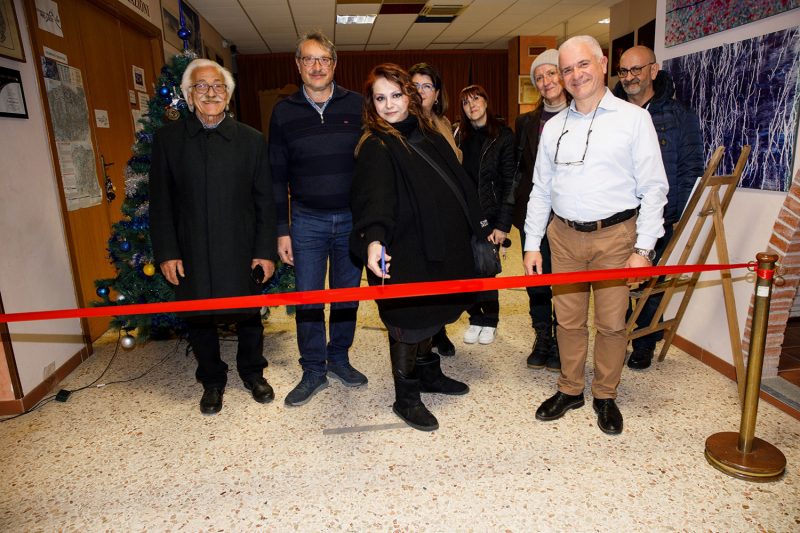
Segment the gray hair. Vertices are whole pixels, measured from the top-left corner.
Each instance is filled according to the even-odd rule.
[[[304,42],[309,41],[314,41],[330,53],[334,63],[337,63],[337,54],[335,45],[326,35],[319,30],[312,31],[301,34],[297,41],[296,45],[295,58],[298,59],[301,57],[301,47]]]
[[[208,59],[199,58],[191,61],[185,70],[182,76],[180,87],[185,98],[190,111],[194,111],[194,106],[188,97],[192,90],[193,80],[193,74],[196,69],[200,68],[209,67],[217,69],[221,74],[227,88],[226,97],[226,104],[229,103],[236,85],[232,73],[216,62]]]
[[[587,46],[598,61],[604,57],[602,49],[598,41],[594,37],[587,35],[579,35],[570,38],[560,45],[558,49],[560,53],[564,49],[580,44]]]

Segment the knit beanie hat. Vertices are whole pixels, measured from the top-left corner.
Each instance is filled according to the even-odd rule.
[[[534,78],[534,72],[537,67],[548,64],[556,66],[558,69],[558,51],[555,49],[548,49],[537,56],[533,62],[530,71],[530,76],[532,83],[535,83]]]

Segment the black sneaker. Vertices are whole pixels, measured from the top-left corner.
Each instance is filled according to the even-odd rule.
[[[337,365],[328,365],[328,376],[338,380],[348,387],[357,387],[365,384],[369,381],[366,376],[354,368],[349,362]]]
[[[328,387],[328,381],[325,374],[315,374],[304,370],[302,379],[289,394],[285,397],[285,404],[291,406],[300,406],[305,404],[318,392]]]

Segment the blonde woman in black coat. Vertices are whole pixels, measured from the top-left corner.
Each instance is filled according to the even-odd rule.
[[[408,74],[396,64],[382,64],[373,69],[365,83],[363,122],[365,131],[357,149],[357,160],[352,191],[352,208],[354,219],[351,249],[367,266],[368,282],[372,285],[461,279],[475,277],[474,262],[470,242],[473,227],[480,228],[480,214],[473,188],[446,140],[436,131],[421,110],[419,95]],[[379,312],[389,334],[389,348],[396,395],[393,411],[410,426],[425,431],[438,429],[438,421],[421,401],[420,392],[464,395],[469,389],[467,385],[447,377],[442,373],[439,356],[431,352],[431,338],[446,324],[455,321],[473,301],[472,294],[461,294],[377,300]],[[469,219],[453,190],[439,172],[445,173],[467,205]],[[441,171],[433,167],[420,153],[424,153]]]

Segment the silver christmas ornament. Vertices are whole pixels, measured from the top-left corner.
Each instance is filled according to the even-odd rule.
[[[126,334],[121,338],[120,343],[123,348],[127,350],[134,348],[135,344],[135,339],[132,335]]]

